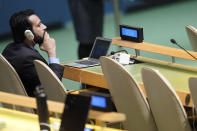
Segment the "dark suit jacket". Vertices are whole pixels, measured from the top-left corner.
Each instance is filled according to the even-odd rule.
[[[27,45],[23,43],[19,43],[15,44],[16,43],[11,43],[5,48],[2,54],[10,63],[15,69],[22,81],[29,96],[34,96],[34,90],[37,85],[40,85],[40,83],[33,61],[36,60],[40,60],[47,64],[48,65],[47,61],[40,55],[38,51],[34,50],[30,47]],[[64,67],[58,64],[49,64],[49,66],[54,72],[58,77],[61,81],[62,78]]]

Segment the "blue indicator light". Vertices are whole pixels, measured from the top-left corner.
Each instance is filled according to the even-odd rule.
[[[92,96],[91,103],[91,105],[97,107],[106,108],[106,104],[107,106],[106,102],[106,98],[104,97],[96,96]]]
[[[84,131],[91,131],[91,128],[84,128]]]
[[[122,34],[122,35],[127,36],[138,38],[137,31],[137,30],[125,28],[121,28]]]

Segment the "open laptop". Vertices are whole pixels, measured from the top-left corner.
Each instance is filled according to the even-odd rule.
[[[108,39],[100,37],[96,37],[96,39],[95,39],[93,47],[89,56],[87,60],[82,60],[70,63],[65,64],[65,65],[74,67],[81,68],[93,66],[100,65],[100,64],[99,60],[100,56],[106,56],[108,52],[111,42],[111,39]]]

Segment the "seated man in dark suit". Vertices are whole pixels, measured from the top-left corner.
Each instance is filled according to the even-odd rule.
[[[56,56],[56,43],[54,39],[50,37],[46,30],[47,27],[43,24],[39,18],[34,12],[34,11],[29,9],[27,10],[21,11],[16,13],[11,16],[10,20],[10,24],[14,41],[14,42],[10,43],[4,50],[2,54],[11,64],[15,69],[22,81],[29,96],[34,96],[34,90],[37,85],[41,85],[33,62],[35,60],[40,60],[49,65],[49,67],[50,67],[59,78],[61,80],[62,78],[64,67],[60,65],[59,64],[59,60]],[[34,47],[36,43],[38,43],[41,50],[46,52],[48,55],[49,60],[49,64],[47,62],[39,53]]]

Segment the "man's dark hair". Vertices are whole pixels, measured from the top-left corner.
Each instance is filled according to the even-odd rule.
[[[13,14],[10,18],[10,25],[12,32],[13,38],[15,43],[20,43],[24,41],[25,39],[24,33],[26,29],[32,30],[32,24],[29,20],[28,17],[36,13],[33,11],[35,10],[29,9],[25,10],[24,10]]]

